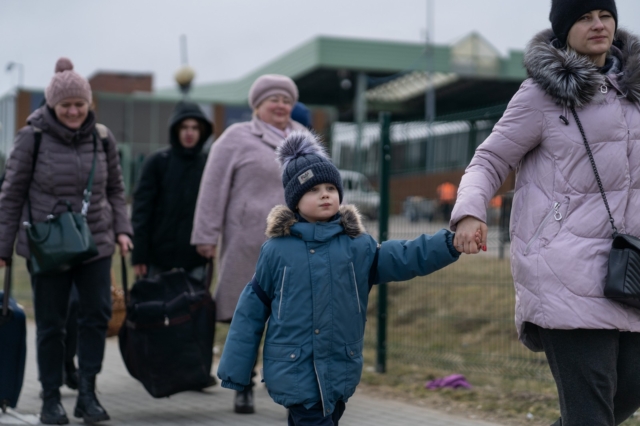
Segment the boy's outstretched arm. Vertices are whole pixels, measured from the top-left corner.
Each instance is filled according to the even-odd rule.
[[[257,274],[242,292],[233,317],[217,372],[222,387],[241,391],[250,383],[252,370],[253,370],[266,322],[270,314],[270,310],[260,299],[252,287],[253,280],[257,280]]]
[[[453,245],[453,233],[444,229],[431,236],[424,234],[413,240],[391,240],[383,242],[380,247],[378,257],[377,282],[405,281],[415,277],[430,274],[456,261],[461,254]]]

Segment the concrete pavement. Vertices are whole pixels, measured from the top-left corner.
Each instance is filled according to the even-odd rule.
[[[121,359],[116,338],[109,338],[107,342],[103,371],[98,378],[98,397],[113,419],[104,425],[152,425],[156,426],[183,425],[283,426],[287,424],[286,409],[272,402],[263,385],[256,388],[256,415],[240,415],[233,413],[233,392],[222,388],[218,385],[203,392],[186,392],[162,399],[155,399],[148,395],[140,383],[129,376]],[[375,398],[357,392],[347,403],[346,413],[340,423],[343,426],[414,426],[418,425],[433,426],[496,426],[496,424],[471,420],[400,402]],[[37,424],[36,414],[40,411],[39,386],[35,355],[35,326],[29,323],[28,332],[28,355],[24,384],[16,414],[0,415],[0,424]],[[76,392],[63,387],[62,391],[63,403],[72,424],[81,424],[80,420],[72,417]]]

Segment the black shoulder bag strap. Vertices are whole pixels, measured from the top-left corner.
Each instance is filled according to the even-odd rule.
[[[32,126],[34,133],[34,144],[32,156],[31,181],[33,181],[36,166],[40,147],[42,139],[42,130],[34,126]],[[27,197],[28,213],[29,225],[33,223],[32,213],[29,192],[27,189]]]
[[[584,131],[583,127],[575,109],[576,108],[572,106],[570,109],[575,119],[583,139],[584,144],[593,170],[595,175],[598,186],[608,214],[610,223],[613,231],[612,237],[615,238],[618,233],[617,227],[616,229],[614,222],[602,183],[596,166],[595,161]]]

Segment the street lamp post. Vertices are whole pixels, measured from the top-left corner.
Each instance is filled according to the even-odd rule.
[[[186,99],[188,95],[189,91],[191,87],[191,84],[195,76],[195,72],[190,66],[184,65],[175,73],[174,77],[179,86],[184,98]]]
[[[186,35],[182,34],[180,38],[180,46],[182,67],[174,74],[174,77],[179,86],[185,100],[187,98],[191,87],[191,84],[195,76],[195,72],[192,68],[188,66],[187,47],[187,42]]]
[[[15,68],[19,69],[18,70],[18,88],[22,87],[23,85],[24,72],[24,68],[23,64],[12,61],[6,65],[6,72],[10,72]]]

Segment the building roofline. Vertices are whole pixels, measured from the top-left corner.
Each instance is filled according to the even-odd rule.
[[[317,36],[286,52],[271,61],[236,80],[194,85],[189,93],[194,97],[216,103],[235,105],[247,105],[248,91],[255,79],[264,74],[280,74],[288,76],[295,80],[320,68],[329,69],[384,73],[395,73],[414,70],[426,70],[424,43],[358,38],[348,38],[332,36]],[[501,64],[498,77],[508,80],[523,80],[526,76],[522,67],[522,51],[509,51],[509,57],[500,57]],[[452,72],[451,45],[433,45],[434,72]],[[181,98],[180,92],[174,88],[157,90],[154,94],[158,96]]]

